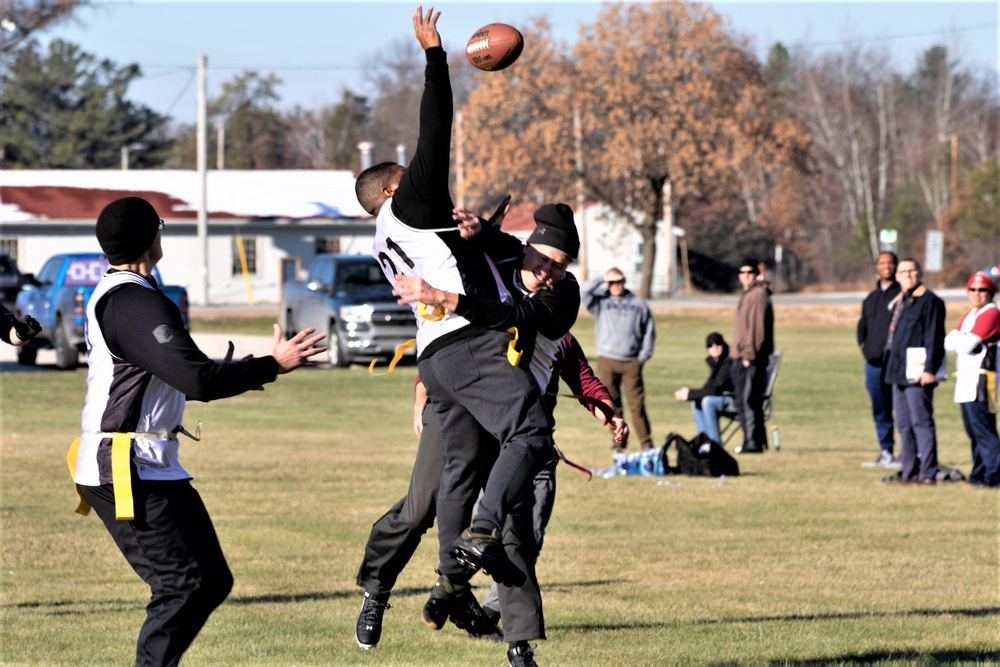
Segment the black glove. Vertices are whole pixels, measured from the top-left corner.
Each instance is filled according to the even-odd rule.
[[[28,315],[22,320],[14,320],[13,327],[18,338],[22,341],[27,341],[34,337],[41,331],[42,327],[32,316]]]

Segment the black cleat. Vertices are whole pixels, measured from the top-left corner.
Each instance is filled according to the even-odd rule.
[[[503,641],[503,636],[497,626],[486,614],[469,588],[464,588],[448,595],[448,603],[450,607],[449,617],[452,623],[458,628],[466,631],[472,638],[483,639],[488,639],[492,641]]]
[[[449,599],[447,594],[439,583],[432,590],[429,598],[422,610],[422,618],[425,624],[432,629],[437,630],[442,629],[449,616]]]
[[[389,593],[373,596],[365,591],[362,607],[356,625],[356,639],[360,647],[367,650],[377,645],[381,637],[383,616],[385,610],[391,608],[388,603]]]
[[[519,642],[512,646],[508,650],[507,655],[510,667],[538,667],[534,659],[534,653],[532,647],[526,642]]]
[[[449,553],[461,564],[472,572],[481,568],[500,584],[517,587],[525,583],[526,575],[510,561],[502,544],[499,539],[499,531],[495,529],[491,532],[487,533],[467,528],[454,542]]]

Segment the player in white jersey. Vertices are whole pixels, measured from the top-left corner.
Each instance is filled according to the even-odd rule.
[[[454,313],[420,318],[418,333],[418,368],[440,421],[446,463],[438,496],[439,572],[450,595],[468,589],[472,568],[480,566],[498,580],[519,587],[525,580],[525,573],[512,565],[498,537],[511,509],[531,493],[533,475],[551,460],[553,451],[552,423],[533,377],[525,370],[509,363],[506,352],[511,334],[472,325]],[[421,276],[456,293],[500,301],[506,291],[493,265],[478,243],[465,241],[451,219],[453,207],[448,185],[453,103],[446,57],[436,25],[440,14],[418,8],[413,20],[416,37],[426,55],[425,84],[420,107],[420,128],[418,144],[408,168],[390,163],[379,164],[360,174],[355,188],[361,205],[377,219],[372,253],[391,283],[400,275]],[[481,436],[483,428],[500,443],[500,453],[490,473],[476,520],[470,527],[471,511],[483,482],[476,473],[483,458],[494,455],[496,444]],[[522,639],[507,637],[513,651]]]
[[[82,433],[71,449],[75,482],[82,501],[78,512],[86,514],[92,506],[132,568],[150,586],[151,595],[137,643],[135,664],[150,667],[177,664],[212,612],[227,596],[234,583],[209,515],[179,458],[178,433],[186,432],[182,425],[186,400],[210,401],[256,389],[307,363],[309,358],[326,349],[315,345],[324,337],[308,329],[285,341],[277,324],[272,355],[231,362],[232,350],[224,363],[210,360],[197,347],[186,330],[178,308],[160,291],[151,273],[162,254],[160,234],[164,224],[151,204],[135,196],[108,203],[98,218],[96,234],[111,266],[96,287],[87,307],[88,387],[81,421]]]

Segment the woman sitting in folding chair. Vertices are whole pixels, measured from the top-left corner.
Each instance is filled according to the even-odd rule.
[[[719,413],[731,410],[734,387],[730,374],[729,347],[720,333],[712,332],[706,338],[707,353],[706,362],[711,370],[707,381],[700,389],[680,388],[675,391],[675,399],[680,402],[690,401],[697,431],[704,434],[715,442],[721,444]]]

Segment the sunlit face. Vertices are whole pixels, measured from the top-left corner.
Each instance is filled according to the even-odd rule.
[[[525,245],[521,271],[521,278],[525,288],[532,292],[548,289],[565,276],[570,259],[567,255],[552,247],[540,244]]]
[[[739,281],[743,289],[746,290],[750,288],[754,283],[756,281],[757,275],[755,268],[748,265],[740,266],[739,273]]]
[[[890,281],[894,278],[897,267],[892,255],[887,253],[882,253],[878,258],[876,265],[876,271],[880,279],[884,281]]]
[[[900,285],[903,291],[909,291],[921,283],[922,273],[914,261],[904,261],[899,263],[896,272],[896,278]]]
[[[991,301],[992,301],[993,295],[988,288],[977,285],[975,285],[967,290],[967,294],[971,305],[976,308],[981,308]]]
[[[161,234],[159,231],[155,237],[153,243],[148,252],[149,262],[150,270],[162,259],[163,255],[161,240]]]

